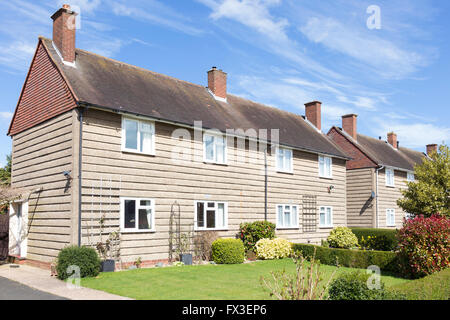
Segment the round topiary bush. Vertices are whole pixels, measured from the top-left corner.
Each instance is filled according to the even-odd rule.
[[[239,239],[230,239],[219,239],[215,240],[212,244],[212,258],[215,263],[220,264],[240,264],[244,262],[245,254],[244,246],[243,242]]]
[[[100,260],[97,253],[95,249],[88,247],[69,246],[61,250],[58,255],[56,268],[59,279],[64,280],[68,278],[72,274],[68,274],[68,268],[71,266],[76,266],[80,268],[80,278],[89,277],[94,277],[98,275],[100,271]]]
[[[358,240],[356,236],[349,228],[345,227],[336,227],[338,228],[333,229],[327,239],[328,242],[330,247],[335,248],[342,248],[347,249],[358,246]]]
[[[292,244],[287,240],[280,238],[274,239],[263,239],[259,240],[256,244],[256,253],[258,258],[266,260],[280,259],[285,258],[290,256],[292,252]]]

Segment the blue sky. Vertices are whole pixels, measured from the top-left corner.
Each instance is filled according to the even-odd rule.
[[[450,2],[439,0],[392,0],[388,1],[340,0],[329,1],[297,0],[165,0],[130,1],[116,0],[46,0],[40,1],[0,0],[0,132],[0,165],[4,164],[6,154],[10,153],[11,143],[6,133],[37,43],[38,35],[52,37],[52,22],[50,17],[63,2],[80,7],[81,27],[77,32],[77,47],[155,71],[206,86],[206,72],[212,66],[218,66],[229,74],[229,92],[297,113],[304,114],[304,103],[314,100],[323,101],[323,126],[326,131],[332,125],[341,125],[341,114],[358,113],[358,132],[376,137],[385,137],[388,131],[396,131],[401,145],[424,151],[425,144],[448,142],[450,138],[450,40]],[[367,8],[372,5],[380,7],[381,29],[369,29]]]

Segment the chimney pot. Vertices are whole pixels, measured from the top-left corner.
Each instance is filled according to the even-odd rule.
[[[306,119],[310,122],[319,130],[321,130],[321,107],[322,103],[319,101],[314,101],[305,104],[305,113]]]
[[[342,127],[344,131],[348,134],[355,140],[357,140],[357,117],[359,117],[355,114],[350,114],[342,116]]]
[[[73,12],[69,4],[64,4],[56,13],[52,15],[53,25],[53,41],[55,45],[59,51],[64,61],[72,63],[75,61],[75,53],[76,23],[75,18],[77,13]]]
[[[393,147],[396,149],[398,149],[397,134],[393,133],[395,132],[390,132],[390,134],[389,132],[387,136],[388,138],[388,143]]]
[[[223,72],[222,70],[218,70],[214,65],[210,71],[208,71],[208,87],[211,92],[217,97],[222,99],[226,99],[227,97],[227,73]]]
[[[432,154],[436,152],[437,152],[438,148],[438,145],[436,144],[430,144],[426,146],[427,154],[427,155],[431,157]]]

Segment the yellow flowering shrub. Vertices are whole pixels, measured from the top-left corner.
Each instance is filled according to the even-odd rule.
[[[349,228],[345,227],[338,227],[334,229],[333,229],[327,239],[328,242],[331,248],[342,248],[347,249],[352,248],[358,246],[358,240],[356,236]]]
[[[280,238],[273,239],[260,239],[256,244],[256,254],[259,259],[269,260],[285,258],[290,256],[292,252],[292,244],[287,240]]]

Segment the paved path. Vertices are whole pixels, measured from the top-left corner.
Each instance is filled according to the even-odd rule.
[[[88,288],[68,288],[66,283],[50,276],[51,271],[24,265],[22,265],[18,268],[11,268],[10,265],[2,265],[0,268],[0,300],[5,299],[21,299],[26,300],[33,296],[37,296],[37,299],[62,298],[74,300],[131,300],[131,299]],[[12,289],[11,294],[3,291],[4,284]]]
[[[64,298],[41,291],[32,288],[6,278],[0,277],[0,300],[66,300]]]

